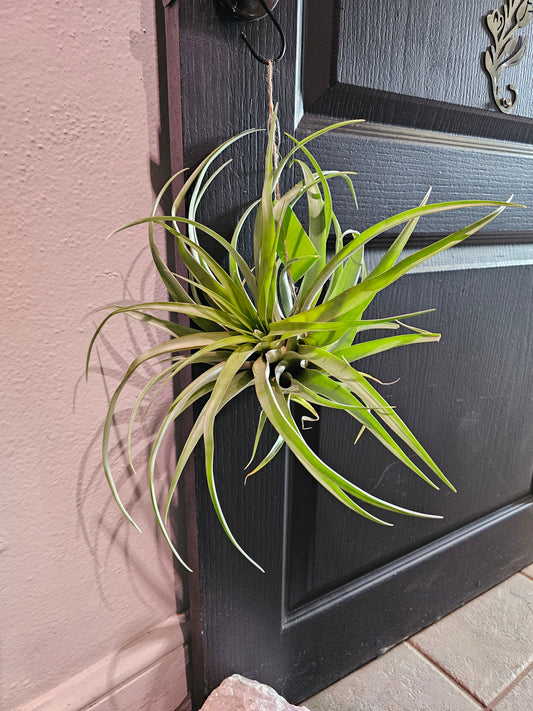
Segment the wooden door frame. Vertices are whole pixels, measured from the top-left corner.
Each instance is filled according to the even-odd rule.
[[[524,567],[533,560],[530,545],[533,528],[533,498],[529,496],[433,542],[294,611],[288,610],[286,572],[294,531],[289,522],[294,475],[288,455],[273,462],[266,477],[258,479],[254,489],[247,491],[245,506],[248,514],[239,536],[246,544],[246,526],[255,526],[261,531],[259,549],[250,552],[267,568],[265,577],[240,557],[220,531],[202,475],[201,459],[186,472],[189,561],[196,572],[189,576],[192,665],[191,687],[194,709],[199,707],[209,692],[227,675],[237,671],[273,685],[293,702],[299,702],[385,650]],[[191,2],[167,2],[166,15],[171,147],[174,168],[182,155],[184,165],[193,167],[211,149],[231,132],[265,124],[266,91],[263,65],[256,64],[239,38],[239,28],[216,7],[214,0],[195,0]],[[299,75],[304,0],[278,5],[279,15],[289,43],[277,83],[287,130],[295,129],[303,114]],[[230,87],[250,84],[265,88],[265,100],[235,107]],[[309,653],[319,638],[323,656],[337,659],[336,676],[320,668]],[[222,205],[216,197],[208,219],[222,213],[222,230],[240,205]],[[236,467],[231,456],[218,462],[218,475],[223,482],[231,482]],[[239,415],[243,422],[257,416],[252,396],[241,399]],[[258,22],[250,31],[260,44],[277,37]],[[240,176],[232,173],[226,194],[249,188]],[[250,140],[250,158],[260,164],[261,144]],[[385,627],[377,634],[372,624],[372,615],[381,615]],[[351,630],[351,644],[337,641],[348,623]],[[298,623],[313,616],[315,622],[312,633]],[[187,120],[194,113],[205,118],[200,126]],[[244,507],[241,494],[234,494],[234,508]],[[424,583],[413,589],[412,580],[417,574]],[[464,571],[461,561],[465,559],[476,562]],[[495,551],[488,562],[487,551]]]

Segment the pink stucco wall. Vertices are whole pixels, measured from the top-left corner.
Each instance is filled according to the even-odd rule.
[[[0,252],[2,399],[0,431],[2,440],[0,517],[0,708],[16,709],[48,694],[54,709],[63,709],[60,689],[93,670],[100,685],[112,677],[105,660],[117,660],[133,638],[154,628],[169,636],[167,622],[176,612],[175,595],[181,597],[181,584],[174,575],[169,554],[154,531],[146,498],[136,501],[120,448],[113,444],[115,466],[123,495],[144,530],[142,537],[122,518],[110,498],[100,465],[101,427],[111,389],[137,349],[150,344],[139,325],[117,320],[99,344],[102,371],[95,357],[87,385],[83,376],[85,354],[100,305],[164,295],[154,279],[143,229],[105,240],[105,235],[132,217],[148,214],[151,203],[150,160],[158,162],[158,98],[153,0],[129,2],[29,0],[23,4],[3,2],[0,11],[2,84],[0,90],[0,111],[2,247]],[[142,480],[142,461],[153,420],[146,423],[136,442]],[[158,708],[172,709],[184,688],[171,690]],[[118,422],[124,424],[125,408],[119,407]],[[145,381],[149,371],[135,380],[137,386]]]

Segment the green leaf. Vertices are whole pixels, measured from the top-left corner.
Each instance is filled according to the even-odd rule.
[[[278,322],[269,323],[268,330],[270,334],[281,334],[309,332],[332,329],[334,323],[326,321],[322,322],[316,321],[309,317],[309,312],[299,312]],[[343,321],[337,322],[339,329],[356,324],[360,330],[366,330],[374,328],[399,328],[398,319],[403,319],[427,313],[433,310],[425,310],[421,311],[378,319],[369,319],[354,321]]]
[[[172,209],[172,213],[176,215],[188,192],[196,180],[201,184],[206,173],[209,167],[221,153],[234,143],[248,135],[261,131],[263,129],[248,129],[228,139],[210,153],[199,165],[193,172],[178,193],[174,201]]]
[[[217,177],[233,160],[229,159],[215,170],[203,184],[201,180],[197,180],[189,198],[189,207],[187,216],[190,221],[189,226],[189,236],[191,240],[199,244],[196,229],[197,220],[196,219],[196,211],[207,190]],[[195,257],[209,272],[209,266],[203,263],[201,256],[196,253]]]
[[[426,333],[407,334],[372,340],[363,342],[337,350],[332,351],[338,357],[350,363],[363,358],[398,347],[408,345],[415,343],[422,343],[440,340],[440,334],[424,332]]]
[[[272,200],[272,193],[274,188],[273,173],[273,152],[277,114],[277,106],[270,121],[270,126],[265,161],[265,171],[261,201],[257,212],[254,230],[254,260],[258,286],[257,305],[257,310],[260,320],[267,322],[272,319],[276,294],[276,249],[277,245],[276,230]]]
[[[311,403],[307,400],[291,392],[289,397],[290,403],[294,403],[299,405],[306,410],[311,413],[311,417],[304,415],[301,419],[301,423],[302,429],[306,429],[303,424],[305,422],[315,422],[319,421],[320,417],[318,413]]]
[[[134,423],[139,409],[150,391],[157,385],[162,384],[162,388],[176,373],[175,372],[179,365],[173,358],[172,364],[155,375],[148,381],[139,394],[131,411],[128,425],[127,438],[127,452],[129,464],[133,471],[135,470],[132,453],[132,439]],[[161,388],[159,388],[155,396],[160,392]]]
[[[256,207],[260,204],[260,200],[256,200],[247,208],[239,220],[232,236],[231,245],[234,250],[238,252],[238,241],[243,227],[247,219]],[[232,257],[232,253],[230,253],[229,265],[230,269],[230,274],[235,282],[242,281],[238,270],[238,261]],[[257,303],[257,281],[251,270],[246,281],[252,295]]]
[[[148,222],[149,242],[151,252],[154,263],[159,274],[171,297],[177,302],[193,302],[190,297],[177,281],[161,256],[156,244],[154,235],[153,222]],[[163,187],[156,199],[152,212],[152,218],[156,215],[158,209],[161,201],[165,193],[172,183],[181,175],[186,171],[182,170],[171,177]]]
[[[293,335],[307,334],[325,331],[331,331],[333,325],[340,329],[347,329],[351,327],[356,326],[382,323],[384,321],[379,319],[372,321],[340,321],[335,324],[328,322],[292,321],[289,323],[284,323],[287,319],[282,321],[269,324],[269,335],[278,334],[286,336]],[[303,317],[305,314],[296,314]]]
[[[314,176],[306,164],[301,161],[294,161],[301,166],[307,193],[309,232],[309,238],[318,257],[306,273],[301,286],[302,292],[305,296],[308,283],[312,283],[326,263],[326,248],[331,216],[331,200],[326,180],[319,174],[322,186],[326,187],[329,204],[323,198],[318,185],[314,186]]]
[[[269,366],[260,358],[254,362],[253,368],[256,391],[260,403],[271,423],[285,441],[293,453],[317,481],[323,485],[331,485],[369,504],[398,513],[426,518],[441,518],[400,507],[373,496],[353,484],[333,470],[318,457],[309,447],[300,434],[284,398],[277,385],[271,386],[269,379]],[[385,523],[352,501],[351,507],[361,515],[379,523]]]
[[[150,467],[154,468],[158,450],[171,424],[197,399],[213,389],[215,382],[222,370],[225,360],[217,363],[203,372],[184,388],[172,403],[161,423],[154,439],[149,461],[149,472]],[[198,439],[192,444],[192,448],[186,453],[187,448],[191,446],[194,428],[193,428],[183,449],[176,465],[174,476],[170,485],[165,512],[165,521],[169,509],[172,497],[182,471]]]
[[[171,226],[168,222],[181,223],[197,227],[223,246],[230,254],[238,256],[238,264],[245,275],[254,279],[249,268],[242,257],[235,252],[230,244],[212,229],[183,217],[153,216],[149,218],[143,218],[130,223],[115,231],[117,233],[133,226],[145,223],[153,223],[160,224],[177,239],[179,251],[189,270],[201,275],[199,279],[211,280],[211,288],[216,289],[215,281],[209,272],[220,282],[220,286],[227,290],[227,296],[232,295],[236,308],[253,319],[256,318],[256,312],[243,286],[239,281],[235,282],[207,251],[181,233],[178,229]],[[202,264],[193,256],[194,252],[201,254],[207,267]],[[191,248],[192,254],[185,249],[185,245]],[[188,297],[189,302],[195,302]],[[176,281],[175,276],[171,277]]]
[[[309,398],[316,404],[335,409],[341,409],[345,411],[366,427],[368,431],[400,461],[414,472],[428,484],[438,490],[437,486],[411,461],[390,435],[365,406],[350,391],[321,372],[304,369],[294,381],[300,388],[302,393]]]
[[[193,303],[153,302],[145,302],[131,306],[119,307],[113,310],[102,322],[99,327],[100,331],[107,320],[113,316],[122,313],[126,314],[131,311],[140,313],[144,310],[165,311],[183,314],[194,318],[198,316],[207,320],[220,328],[226,328],[243,333],[250,333],[247,329],[243,327],[242,323],[231,314],[218,309]]]
[[[338,380],[346,386],[368,407],[374,409],[380,417],[395,434],[414,452],[419,456],[422,460],[452,491],[456,490],[423,447],[390,405],[366,380],[363,375],[353,368],[347,363],[336,356],[322,349],[303,346],[299,350],[302,355],[327,373]]]
[[[165,512],[165,522],[168,515],[173,495],[185,466],[191,455],[196,445],[203,435],[205,416],[205,405],[203,409],[196,419],[185,443],[181,451],[175,467],[174,474],[169,489],[168,497]],[[224,399],[223,406],[229,402],[232,398],[239,394],[252,384],[253,380],[250,371],[246,371],[238,374],[235,378]],[[194,395],[189,396],[187,406],[197,399],[196,392],[202,396],[214,388],[215,381],[221,368],[219,363],[216,376],[203,385],[195,386],[196,390]],[[180,403],[175,415],[173,412],[173,421],[184,409]]]
[[[282,436],[278,436],[278,437],[271,448],[268,453],[254,469],[246,475],[245,480],[245,484],[249,477],[253,475],[259,471],[267,465],[272,461],[282,448],[285,442]]]
[[[380,291],[423,262],[445,250],[459,243],[476,232],[497,216],[504,208],[500,208],[472,224],[448,236],[404,259],[396,265],[381,274],[366,279],[330,300],[305,312],[307,318],[322,321],[330,320],[337,321],[353,312],[359,306]],[[426,209],[423,207],[418,210]]]
[[[260,440],[263,430],[267,420],[265,413],[261,410],[255,438],[251,456],[248,462],[245,467],[245,469],[249,467],[252,463],[255,457]]]
[[[213,369],[210,369],[188,386],[174,402],[163,421],[157,433],[151,449],[148,464],[148,474],[150,495],[153,509],[157,523],[167,543],[175,556],[185,568],[192,572],[188,565],[184,562],[174,545],[166,529],[165,523],[160,513],[155,486],[155,468],[157,456],[163,438],[169,426],[179,415],[184,410],[204,393],[209,391],[209,387],[205,387],[212,379]],[[218,364],[215,368],[215,372],[220,373],[222,369],[222,364]],[[171,495],[170,494],[167,512],[170,504]]]
[[[364,231],[336,254],[332,258],[317,277],[312,290],[306,297],[302,305],[302,310],[308,309],[313,302],[315,295],[319,294],[329,278],[348,256],[375,237],[398,225],[426,215],[445,211],[478,206],[498,206],[498,209],[483,218],[416,253],[418,255],[424,253],[423,261],[460,242],[476,232],[493,219],[506,207],[519,205],[506,202],[473,200],[438,203],[422,206],[406,211],[380,222]],[[328,303],[334,303],[333,299]]]
[[[291,275],[294,282],[298,281],[318,259],[318,253],[297,217],[290,206],[284,213],[283,223],[279,233],[277,249],[277,253],[284,265],[290,264]],[[285,252],[285,244],[287,248]]]
[[[415,217],[406,223],[398,236],[372,271],[370,276],[374,276],[387,270],[394,265],[399,258],[411,235],[419,221],[420,217]],[[431,187],[427,192],[419,206],[425,206],[431,193]]]
[[[353,175],[357,175],[357,173],[353,171],[323,171],[314,157],[306,147],[305,149],[305,144],[309,142],[309,139],[305,139],[304,142],[300,141],[289,134],[286,134],[295,145],[296,150],[301,150],[308,158],[315,170],[319,180],[322,184],[325,178],[327,181],[331,177],[342,177],[346,183],[351,193],[355,208],[358,209],[358,205],[353,183],[350,176]],[[329,198],[325,198],[327,202],[331,203],[331,195]],[[357,119],[354,123],[358,123]],[[326,195],[327,190],[325,190]]]
[[[230,243],[213,230],[200,223],[184,218],[178,216],[174,218],[174,222],[182,223],[195,226],[223,246],[228,253],[235,261],[244,276],[244,278],[251,286],[255,286],[256,280],[244,259],[233,247]],[[221,283],[227,286],[236,296],[237,300],[241,299],[250,313],[251,312],[249,299],[240,280],[238,279],[234,281],[220,265],[207,252],[199,247],[195,247],[197,251],[201,252],[209,266]],[[190,245],[191,241],[186,239],[178,231],[179,241]]]
[[[333,217],[332,200],[328,182],[316,159],[305,146],[300,146],[302,151],[311,163],[318,176],[323,193],[323,200],[319,189],[312,192],[308,190],[309,235],[320,257],[307,272],[301,286],[302,295],[304,299],[308,290],[325,264],[327,259],[326,250]],[[311,181],[307,179],[315,177],[310,172],[305,170],[302,163],[302,169],[306,178],[306,185]],[[347,180],[355,199],[352,182],[348,176],[344,176]]]
[[[296,141],[294,146],[280,161],[277,168],[274,173],[274,185],[277,183],[281,174],[295,153],[303,146],[323,135],[332,131],[364,122],[364,119],[353,119],[344,121],[329,125],[312,133],[300,140]],[[292,136],[286,134],[290,139],[295,140]]]
[[[364,249],[363,246],[356,250],[345,260],[344,264],[333,273],[324,301],[327,301],[331,299],[357,283],[361,276],[364,263]],[[357,233],[352,233],[357,237]],[[342,235],[340,243],[342,244]]]
[[[197,346],[199,342],[213,342],[213,338],[204,333],[203,337],[195,336],[185,336],[153,347],[133,360],[112,396],[109,405],[104,425],[102,447],[103,466],[106,477],[114,498],[122,512],[133,525],[140,530],[125,508],[117,491],[109,461],[109,440],[117,402],[121,393],[135,371],[145,362],[153,358],[173,352],[180,349],[186,349]]]
[[[152,315],[141,312],[137,313],[135,310],[130,310],[125,314],[128,316],[150,325],[171,335],[180,336],[198,334],[203,332],[196,328],[187,327],[167,319],[160,319]]]
[[[106,323],[116,314],[123,313],[128,316],[131,316],[140,320],[151,324],[155,322],[156,327],[164,323],[168,325],[170,322],[161,320],[138,309],[139,304],[129,307],[118,307],[114,309],[103,319],[95,330],[90,342],[86,358],[85,374],[87,379],[90,361],[94,344]],[[176,334],[179,338],[182,335],[204,335],[202,332],[195,329],[187,329],[186,327],[181,327],[177,324],[171,324],[177,326]],[[174,329],[167,328],[173,332]],[[180,331],[183,328],[183,332]]]
[[[329,469],[309,448],[299,433],[288,408],[284,406],[285,401],[283,397],[275,397],[268,379],[268,365],[259,358],[253,365],[255,387],[259,401],[269,420],[291,450],[313,477],[325,488],[332,493],[347,506],[361,515],[377,523],[390,525],[368,512],[346,496],[338,484],[330,479],[330,473],[337,477],[336,473]],[[315,460],[319,460],[316,467]]]
[[[254,349],[244,348],[239,348],[229,356],[218,377],[215,386],[205,409],[204,431],[203,432],[206,475],[208,487],[212,503],[220,523],[228,538],[241,554],[263,573],[264,569],[252,558],[246,552],[235,539],[226,520],[219,500],[214,477],[214,422],[216,416],[223,405],[227,391],[241,367],[254,351]]]
[[[322,179],[318,174],[313,174],[313,182],[306,186],[305,181],[301,180],[290,188],[274,205],[274,212],[276,223],[279,223],[282,214],[285,210],[287,206],[293,207],[307,192],[311,188],[320,184]],[[334,178],[339,177],[343,178],[348,184],[355,198],[353,191],[353,185],[350,176],[357,174],[352,171],[329,171],[323,171],[324,178],[329,181]]]

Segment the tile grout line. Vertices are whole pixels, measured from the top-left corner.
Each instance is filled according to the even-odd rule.
[[[533,574],[531,574],[531,575],[527,573],[523,570],[518,572],[524,576],[524,577],[528,578],[528,579],[533,581]]]
[[[483,709],[488,708],[482,700],[459,680],[455,678],[446,670],[442,667],[426,653],[421,649],[417,645],[412,639],[409,639],[404,642],[413,648],[435,668],[447,678],[456,686],[464,692],[479,705]]]
[[[510,682],[506,688],[495,697],[487,707],[490,710],[506,696],[513,688],[517,686],[519,682],[533,670],[533,662],[531,662],[515,679]]]

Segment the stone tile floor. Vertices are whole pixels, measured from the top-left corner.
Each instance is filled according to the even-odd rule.
[[[312,711],[472,711],[483,709],[494,711],[533,711],[533,564],[525,569],[378,658],[303,703]]]

